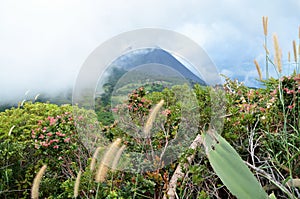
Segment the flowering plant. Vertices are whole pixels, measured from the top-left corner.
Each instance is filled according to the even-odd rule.
[[[72,144],[75,138],[75,128],[73,118],[71,112],[66,112],[62,114],[54,117],[49,116],[44,120],[39,120],[37,128],[32,130],[31,135],[34,142],[34,148],[42,152],[47,155],[47,154],[58,155],[56,154],[62,155],[66,149],[67,150],[72,149]],[[60,155],[59,159],[63,158]],[[47,148],[52,150],[46,150]]]

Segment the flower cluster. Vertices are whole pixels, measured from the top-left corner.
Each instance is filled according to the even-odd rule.
[[[37,149],[50,148],[54,149],[58,149],[62,148],[66,145],[71,142],[71,138],[74,133],[75,128],[73,118],[71,113],[69,112],[65,112],[64,114],[55,116],[55,117],[50,116],[43,120],[38,121],[38,128],[32,130],[31,135],[32,138],[34,142],[34,147]]]
[[[129,98],[127,106],[128,109],[131,114],[132,115],[137,114],[141,116],[147,115],[148,114],[151,107],[151,101],[145,98],[146,92],[144,88],[145,87],[141,87],[137,89],[132,91],[133,92],[128,95]]]

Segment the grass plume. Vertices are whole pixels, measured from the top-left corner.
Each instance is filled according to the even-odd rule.
[[[15,127],[15,125],[13,125],[10,129],[8,135],[9,136],[11,136],[11,134],[13,130]]]
[[[122,139],[118,138],[111,144],[104,156],[100,164],[96,173],[95,181],[99,183],[99,182],[103,182],[105,180],[108,170],[109,165],[110,167],[110,163],[115,157],[115,155],[117,151],[119,144],[120,146],[121,140]]]
[[[164,100],[161,100],[153,109],[150,114],[146,123],[144,127],[144,135],[145,137],[149,137],[150,135],[150,131],[153,125],[153,123],[159,110],[160,110],[164,103]]]
[[[74,187],[74,198],[77,198],[79,193],[79,190],[80,180],[82,172],[80,170],[79,172],[76,179]]]
[[[123,145],[117,152],[115,156],[114,160],[112,164],[112,171],[115,171],[119,162],[119,160],[122,154],[126,147],[126,145]]]
[[[279,73],[283,72],[282,71],[281,55],[282,57],[281,52],[279,45],[278,38],[276,34],[274,34],[273,37],[274,46],[275,54],[275,59],[274,57],[275,64],[277,67]]]
[[[296,42],[297,41],[293,40],[293,48],[294,56],[294,60],[297,64],[297,51]]]
[[[93,171],[95,168],[96,162],[98,155],[99,151],[101,147],[98,147],[95,151],[92,158],[90,166],[90,170]]]
[[[260,80],[262,80],[262,76],[261,69],[257,61],[255,60],[254,59],[254,63],[256,67],[259,77]]]
[[[44,174],[47,167],[48,166],[44,165],[42,167],[37,174],[34,179],[31,191],[31,198],[34,199],[38,199],[39,193],[39,188],[41,180]]]
[[[263,22],[263,26],[264,34],[266,37],[268,33],[268,17],[267,16],[263,16],[262,18]]]

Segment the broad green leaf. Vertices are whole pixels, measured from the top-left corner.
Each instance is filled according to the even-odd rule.
[[[264,199],[268,198],[268,196],[263,189],[260,184],[254,176],[238,154],[234,149],[223,137],[211,130],[207,133],[203,134],[204,145],[206,150],[207,155],[211,165],[214,170],[219,177],[232,194],[239,198],[244,199],[254,199]]]

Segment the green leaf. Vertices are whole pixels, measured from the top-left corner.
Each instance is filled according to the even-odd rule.
[[[276,199],[276,195],[275,197],[274,193],[272,193],[269,195],[269,199]]]
[[[230,144],[221,136],[211,130],[207,133],[203,134],[204,145],[206,150],[207,155],[211,165],[216,173],[222,181],[232,194],[239,198],[245,199],[249,198],[250,199],[263,199],[268,198],[268,196],[263,189],[260,184],[254,176],[238,154]]]

